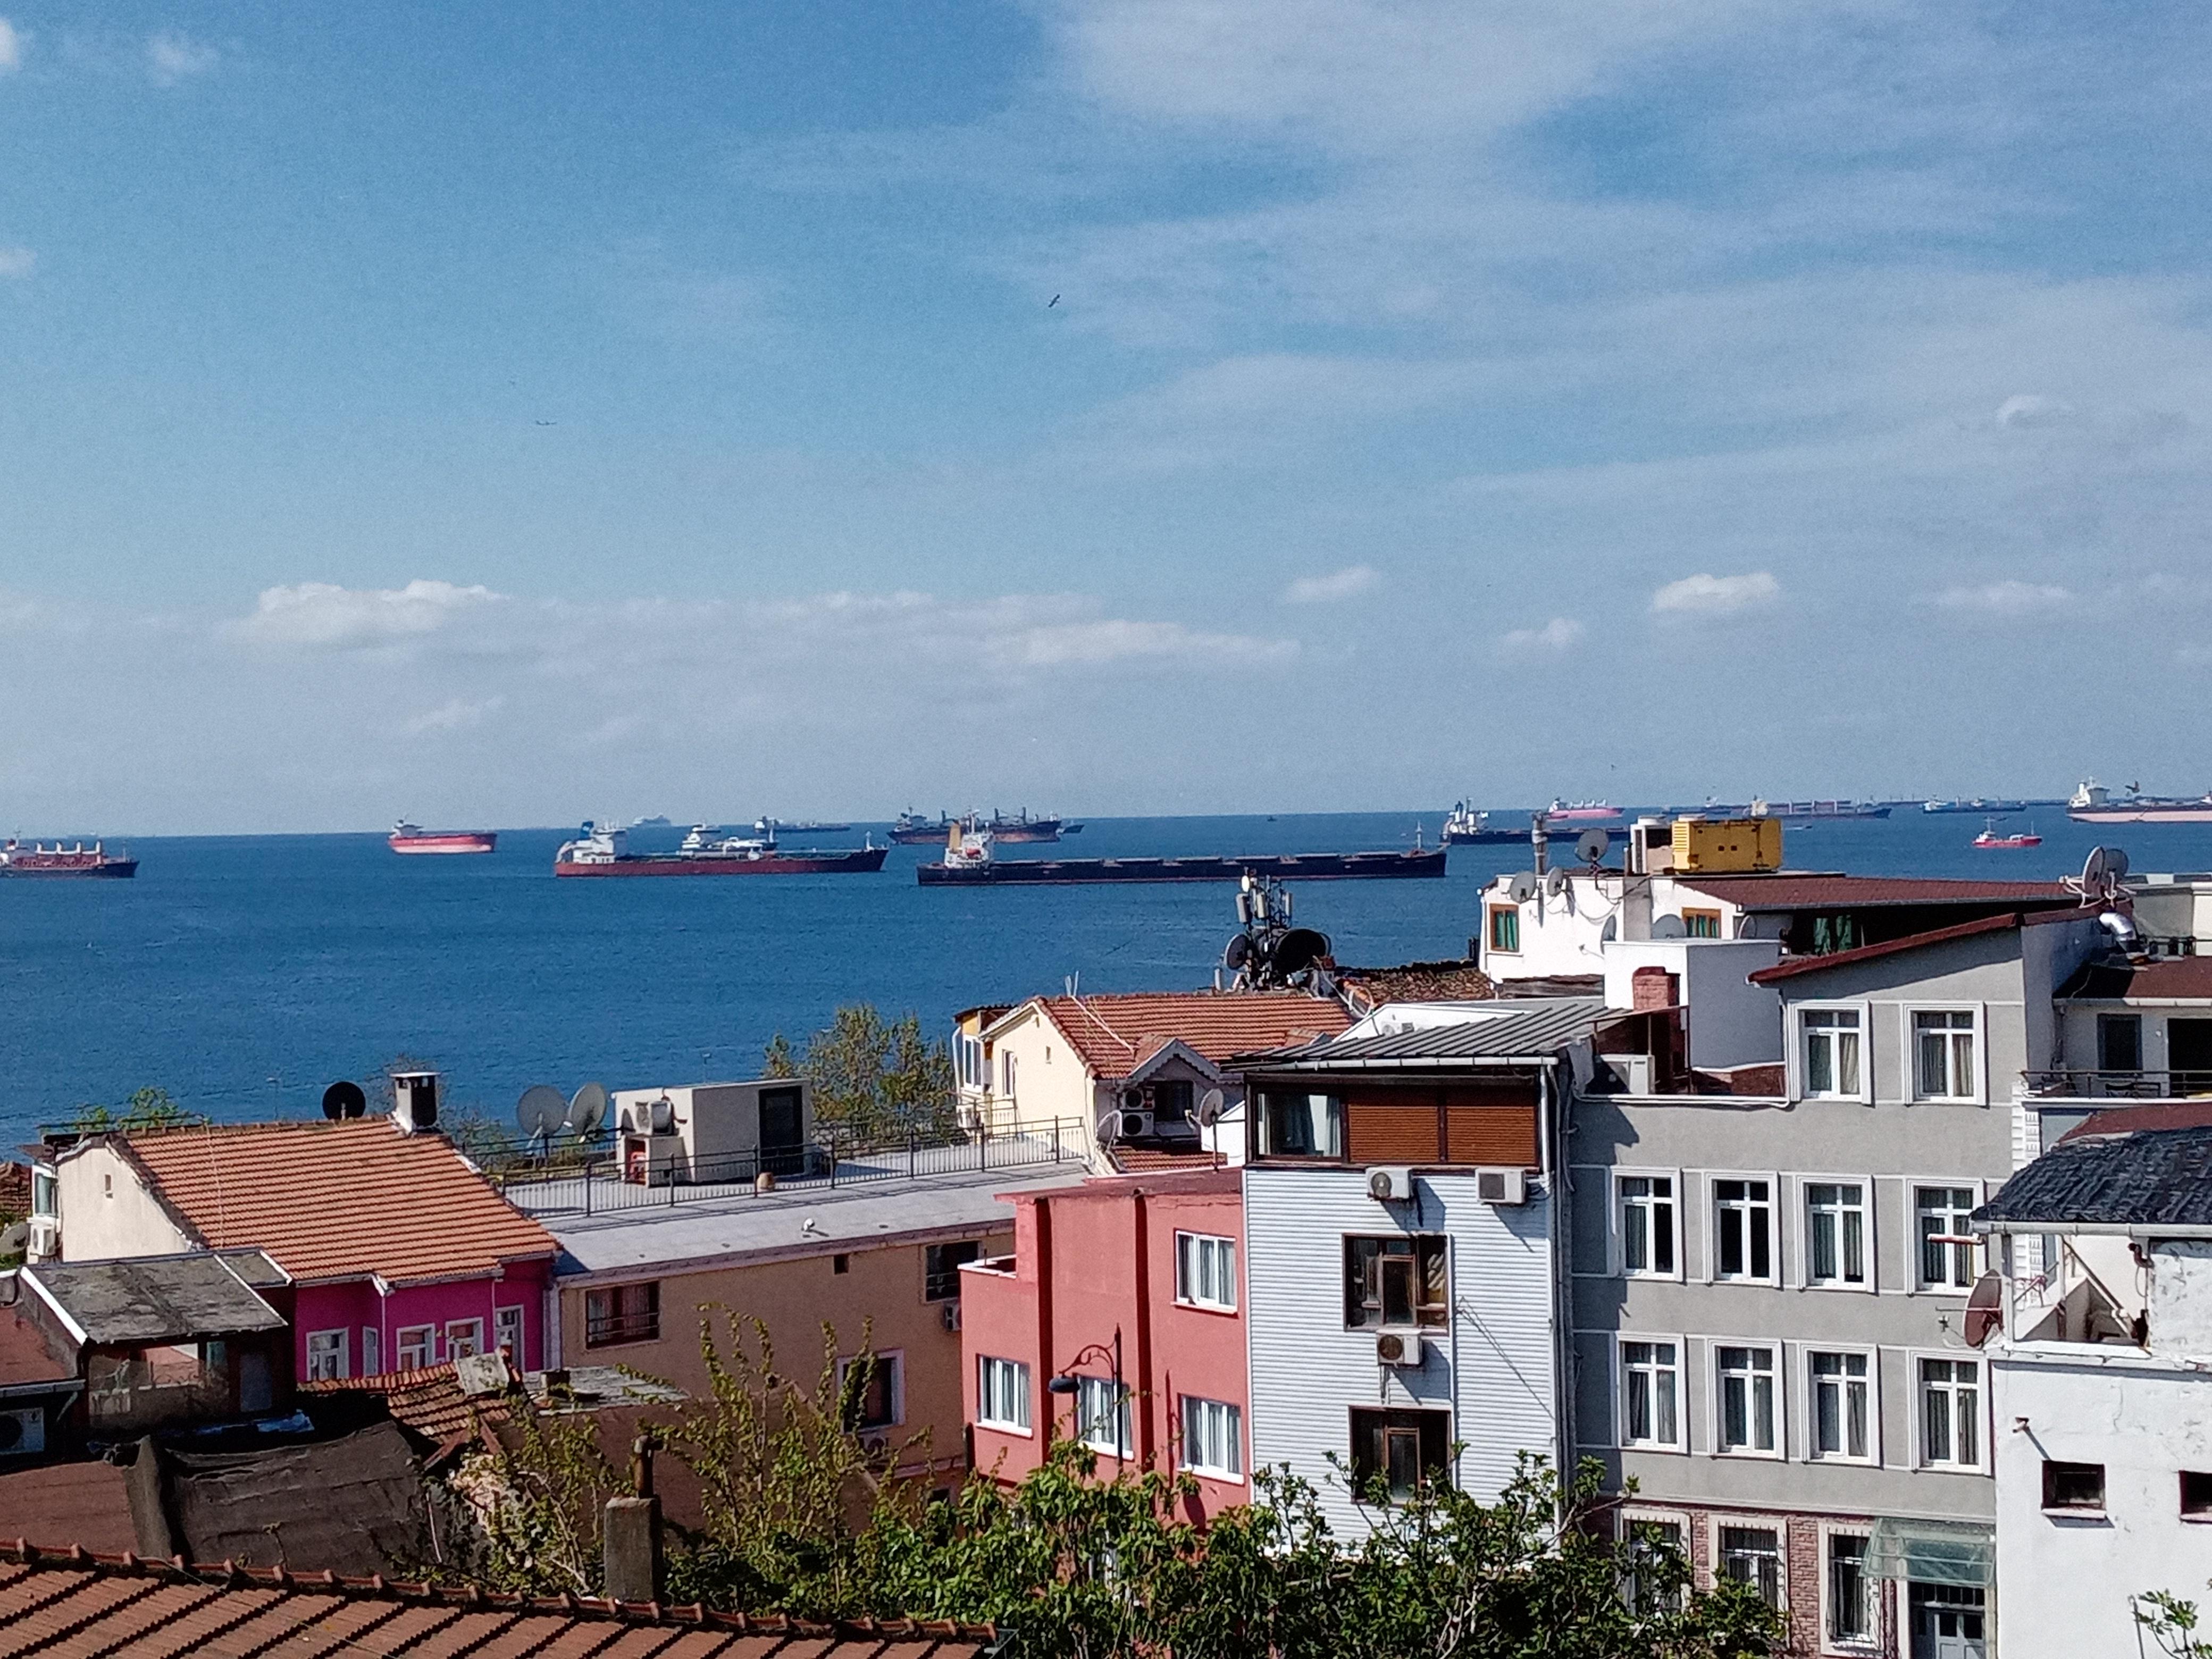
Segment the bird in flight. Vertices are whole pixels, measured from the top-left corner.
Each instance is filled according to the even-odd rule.
[[[553,427],[557,425],[556,422],[541,419],[536,421],[535,424],[539,427]]]
[[[1061,295],[1056,293],[1048,303],[1048,308],[1052,308],[1057,305]]]

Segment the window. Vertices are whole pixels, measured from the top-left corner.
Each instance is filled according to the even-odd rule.
[[[1812,1182],[1805,1187],[1808,1225],[1806,1268],[1809,1285],[1863,1286],[1867,1282],[1865,1188],[1860,1183]]]
[[[1721,1346],[1716,1348],[1720,1424],[1717,1447],[1723,1453],[1771,1455],[1777,1450],[1774,1351],[1769,1346]]]
[[[525,1310],[520,1304],[495,1307],[494,1316],[494,1340],[495,1348],[509,1355],[514,1366],[519,1369],[524,1364]]]
[[[404,1370],[426,1368],[434,1363],[435,1327],[424,1325],[401,1328],[396,1334],[398,1368]]]
[[[899,1352],[863,1355],[838,1362],[838,1382],[848,1429],[854,1431],[879,1430],[896,1426],[902,1419],[902,1360]]]
[[[1190,1472],[1226,1480],[1243,1479],[1241,1409],[1233,1404],[1183,1395],[1182,1401],[1182,1468]]]
[[[1809,1455],[1814,1459],[1870,1460],[1871,1397],[1869,1356],[1862,1352],[1814,1352],[1808,1356],[1810,1394]]]
[[[1503,953],[1518,953],[1520,910],[1517,906],[1494,906],[1488,910],[1488,948],[1492,951]]]
[[[977,1420],[979,1425],[1027,1434],[1030,1431],[1030,1368],[1025,1363],[986,1356],[979,1359],[979,1402]]]
[[[1176,1299],[1181,1304],[1225,1311],[1234,1311],[1237,1304],[1236,1243],[1232,1238],[1177,1231],[1176,1236]]]
[[[1779,1532],[1771,1528],[1722,1527],[1719,1530],[1721,1569],[1725,1578],[1752,1585],[1770,1607],[1783,1607],[1782,1592],[1783,1579]]]
[[[1686,937],[1692,939],[1717,939],[1722,937],[1722,915],[1719,910],[1684,908],[1680,913]]]
[[[1970,1289],[1974,1282],[1974,1243],[1969,1229],[1975,1198],[1973,1188],[1944,1187],[1915,1188],[1916,1235],[1919,1242],[1919,1285],[1922,1289]]]
[[[449,1322],[446,1327],[446,1346],[448,1360],[478,1355],[483,1352],[483,1322],[480,1318]]]
[[[832,1268],[833,1275],[847,1275],[850,1270],[850,1255],[843,1253],[836,1253],[832,1255]]]
[[[2099,1070],[2108,1072],[2136,1072],[2142,1068],[2142,1016],[2131,1014],[2100,1014],[2097,1020],[2099,1058]]]
[[[1771,1280],[1772,1272],[1771,1187],[1765,1180],[1723,1179],[1713,1182],[1717,1238],[1716,1279]]]
[[[1913,1012],[1916,1098],[1926,1100],[1974,1100],[1978,1095],[1976,1055],[1976,1016],[1972,1011],[1921,1011]]]
[[[36,1216],[52,1217],[58,1215],[58,1178],[54,1171],[43,1166],[33,1168],[32,1183],[32,1213]]]
[[[1863,1098],[1861,1012],[1856,1009],[1806,1009],[1800,1012],[1804,1094],[1809,1097]]]
[[[2046,1510],[2070,1510],[2102,1512],[2105,1507],[2106,1476],[2104,1465],[2045,1461],[2042,1466],[2042,1507]]]
[[[1690,1572],[1681,1521],[1628,1515],[1623,1517],[1627,1534],[1623,1595],[1629,1609],[1640,1616],[1650,1616],[1681,1604],[1687,1594]]]
[[[2185,1519],[2212,1520],[2212,1472],[2179,1471],[2180,1514]]]
[[[586,1291],[585,1345],[586,1348],[658,1340],[659,1334],[659,1287],[656,1280]]]
[[[925,1275],[925,1302],[934,1303],[957,1299],[961,1296],[960,1267],[980,1259],[982,1249],[981,1240],[926,1246],[924,1260]]]
[[[1352,1463],[1356,1486],[1364,1492],[1380,1477],[1393,1499],[1411,1496],[1426,1481],[1449,1479],[1449,1413],[1439,1411],[1354,1408],[1351,1413]]]
[[[1873,1581],[1869,1573],[1867,1557],[1869,1540],[1864,1534],[1834,1533],[1828,1535],[1826,1584],[1827,1597],[1826,1634],[1830,1643],[1839,1645],[1872,1644],[1876,1634]]]
[[[1345,1238],[1346,1327],[1358,1329],[1408,1329],[1443,1328],[1450,1323],[1447,1275],[1447,1240],[1440,1236]]]
[[[1675,1273],[1674,1183],[1671,1176],[1618,1176],[1619,1214],[1622,1271],[1632,1276],[1672,1277]]]
[[[980,1091],[988,1089],[988,1051],[981,1039],[963,1030],[955,1038],[954,1050],[958,1085],[963,1088]]]
[[[1621,1442],[1624,1447],[1680,1448],[1678,1409],[1680,1393],[1677,1345],[1670,1341],[1624,1340],[1621,1345],[1622,1405]]]
[[[1978,1469],[1981,1466],[1979,1361],[1923,1358],[1918,1363],[1921,1401],[1922,1462],[1927,1466]]]
[[[1077,1376],[1075,1438],[1092,1449],[1125,1459],[1133,1456],[1133,1401],[1127,1389],[1117,1386],[1111,1377]]]
[[[1340,1100],[1329,1095],[1268,1091],[1262,1094],[1260,1121],[1262,1155],[1279,1157],[1342,1158],[1344,1112]]]
[[[1016,1057],[1010,1049],[1001,1053],[1001,1095],[1011,1102],[1016,1095]]]
[[[307,1340],[307,1376],[310,1381],[344,1379],[348,1375],[347,1360],[348,1331],[339,1328],[309,1333]]]
[[[362,1374],[365,1376],[374,1376],[382,1374],[381,1331],[373,1325],[361,1328]]]

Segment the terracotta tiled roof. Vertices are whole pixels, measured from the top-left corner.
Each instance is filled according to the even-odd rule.
[[[1165,1039],[1178,1039],[1211,1062],[1218,1063],[1232,1054],[1305,1042],[1341,1032],[1352,1022],[1340,1003],[1297,992],[1207,992],[1049,997],[1033,999],[1075,1049],[1092,1075],[1104,1079],[1125,1077]]]
[[[402,1133],[385,1117],[331,1123],[291,1122],[195,1128],[131,1134],[128,1150],[154,1180],[162,1200],[207,1243],[218,1248],[252,1245],[264,1249],[297,1281],[310,1282],[380,1275],[388,1281],[403,1282],[489,1273],[506,1261],[553,1256],[559,1247],[548,1231],[513,1208],[442,1137]]]
[[[975,1659],[997,1636],[994,1627],[902,1620],[860,1620],[828,1624],[575,1597],[531,1599],[481,1590],[216,1565],[188,1567],[133,1558],[35,1548],[0,1544],[0,1620],[15,1651],[34,1650],[49,1659],[95,1659],[95,1656],[401,1654],[414,1659],[501,1659],[540,1654],[618,1659]]]
[[[1216,1154],[1204,1151],[1179,1152],[1157,1147],[1133,1146],[1124,1143],[1108,1147],[1108,1155],[1117,1170],[1126,1175],[1164,1173],[1172,1171],[1207,1171],[1216,1167]]]
[[[310,1381],[301,1383],[298,1390],[302,1395],[331,1397],[369,1397],[381,1401],[393,1419],[430,1441],[441,1443],[471,1431],[478,1423],[495,1424],[506,1420],[509,1412],[505,1398],[497,1393],[472,1396],[465,1394],[457,1379],[454,1365],[447,1364],[359,1378]]]
[[[120,1553],[138,1547],[123,1470],[103,1460],[58,1463],[0,1474],[0,1512],[8,1516],[9,1528],[37,1528],[50,1536],[66,1536],[89,1549]]]

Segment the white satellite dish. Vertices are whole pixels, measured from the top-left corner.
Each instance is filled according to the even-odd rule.
[[[1674,915],[1663,915],[1654,918],[1650,927],[1650,937],[1655,939],[1671,939],[1686,937],[1686,927],[1680,916]]]
[[[578,1090],[569,1103],[564,1125],[571,1132],[586,1139],[595,1134],[606,1115],[610,1103],[609,1094],[604,1085],[590,1081]]]
[[[1224,1109],[1225,1103],[1223,1091],[1218,1089],[1209,1089],[1201,1097],[1196,1109],[1196,1121],[1202,1129],[1211,1129],[1218,1123]]]
[[[560,1091],[544,1084],[529,1086],[520,1097],[516,1111],[517,1122],[525,1135],[532,1139],[549,1136],[562,1126],[569,1104]]]
[[[1576,843],[1576,856],[1580,861],[1593,866],[1601,864],[1609,850],[1610,836],[1607,830],[1592,829],[1583,832]]]
[[[1543,884],[1543,891],[1547,900],[1556,900],[1568,885],[1569,873],[1565,866],[1554,866],[1547,872]]]
[[[1512,876],[1508,889],[1509,896],[1515,903],[1524,903],[1534,898],[1540,890],[1537,877],[1532,872],[1522,872]]]

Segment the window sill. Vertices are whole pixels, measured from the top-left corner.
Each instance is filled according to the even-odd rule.
[[[1716,1449],[1710,1455],[1718,1460],[1735,1462],[1762,1462],[1780,1463],[1788,1461],[1781,1450],[1762,1450],[1748,1449]]]
[[[1197,1313],[1234,1317],[1239,1311],[1237,1307],[1177,1299],[1171,1304],[1176,1309]]]
[[[1880,1460],[1872,1456],[1850,1456],[1841,1454],[1808,1454],[1802,1460],[1811,1466],[1850,1468],[1881,1468]]]
[[[2052,1521],[2107,1526],[2111,1524],[2108,1513],[2105,1509],[2072,1506],[2044,1506],[2040,1513]]]
[[[1687,1455],[1687,1449],[1682,1445],[1657,1443],[1623,1443],[1616,1449],[1624,1453],[1632,1453],[1675,1455]]]
[[[994,1422],[978,1419],[975,1425],[975,1428],[993,1432],[1026,1439],[1033,1437],[1033,1430],[1008,1424]]]

